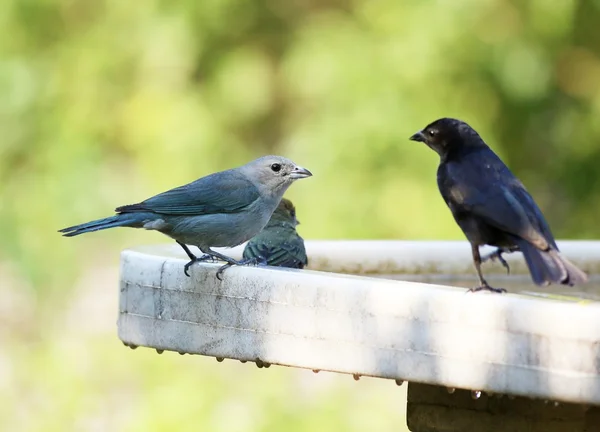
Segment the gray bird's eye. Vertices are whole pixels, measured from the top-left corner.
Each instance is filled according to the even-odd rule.
[[[275,163],[271,165],[271,168],[273,172],[279,172],[281,169],[281,165],[279,163]]]

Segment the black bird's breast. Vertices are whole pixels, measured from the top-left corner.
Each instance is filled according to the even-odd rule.
[[[498,181],[498,167],[491,163],[487,163],[484,157],[477,158],[469,157],[461,159],[442,162],[438,168],[437,175],[438,187],[455,220],[471,244],[479,245],[487,244],[500,247],[515,245],[512,237],[502,230],[491,224],[474,210],[475,206],[486,206],[493,197],[494,191],[501,187]]]

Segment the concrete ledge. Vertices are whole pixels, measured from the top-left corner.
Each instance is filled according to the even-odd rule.
[[[439,285],[308,271],[266,268],[231,268],[225,272],[223,283],[215,279],[217,263],[192,266],[192,278],[183,275],[183,257],[170,248],[145,248],[122,252],[119,336],[126,344],[180,352],[282,365],[401,380],[583,404],[600,404],[600,304],[593,302],[583,304],[544,300],[515,295],[466,294],[465,290]],[[329,269],[343,267],[347,270],[358,268],[359,256],[378,250],[378,259],[367,258],[360,268],[363,272],[392,271],[436,264],[439,272],[453,271],[452,264],[469,258],[469,249],[458,251],[458,243],[400,242],[356,242],[324,242],[322,255],[311,251],[318,242],[310,242],[311,265]],[[563,252],[588,271],[600,262],[600,247],[589,242],[561,242]],[[380,267],[380,262],[391,262],[394,266]]]
[[[346,274],[387,275],[409,274],[414,275],[442,275],[446,276],[459,275],[474,275],[470,245],[465,241],[404,241],[382,240],[310,240],[305,242],[309,261],[309,269]],[[600,241],[558,241],[559,248],[572,261],[590,274],[600,274]],[[142,246],[135,249],[150,254],[179,258],[187,262],[187,257],[181,248],[173,243],[160,245]],[[511,275],[529,275],[521,253],[504,254],[511,267]],[[485,265],[485,274],[493,274],[506,275],[506,270],[499,264],[490,263]],[[218,250],[232,257],[241,258],[244,245],[235,248]],[[485,254],[495,249],[491,247],[481,247],[481,253]]]

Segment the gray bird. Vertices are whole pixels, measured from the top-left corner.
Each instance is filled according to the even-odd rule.
[[[296,211],[294,206],[290,200],[283,198],[265,228],[257,235],[249,241],[244,250],[243,255],[244,259],[248,260],[253,259],[264,261],[270,266],[274,266],[303,269],[307,265],[308,261],[304,244],[304,240],[297,234],[296,227],[300,223],[296,217]]]
[[[289,186],[296,180],[312,176],[311,172],[288,159],[278,156],[264,156],[240,167],[212,174],[185,185],[167,191],[139,203],[116,208],[116,215],[59,230],[66,237],[117,227],[141,228],[158,231],[174,239],[184,250],[190,259],[184,268],[185,275],[189,276],[188,269],[193,263],[219,258],[227,263],[216,272],[219,279],[223,271],[230,266],[256,263],[256,260],[237,261],[211,249],[215,247],[234,247],[248,240],[260,232],[267,223]],[[199,258],[194,255],[186,245],[195,245],[205,254]]]

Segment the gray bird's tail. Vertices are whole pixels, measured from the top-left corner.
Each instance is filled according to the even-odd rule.
[[[558,250],[550,249],[546,251],[542,251],[524,240],[519,240],[518,244],[524,256],[534,283],[538,285],[545,285],[552,283],[567,285],[573,285],[585,283],[588,279],[586,274],[560,254]]]
[[[59,230],[65,237],[71,237],[86,233],[117,227],[132,227],[139,226],[139,218],[137,214],[131,213],[126,213],[122,214],[118,214],[114,216],[96,220],[82,224],[69,227]]]

